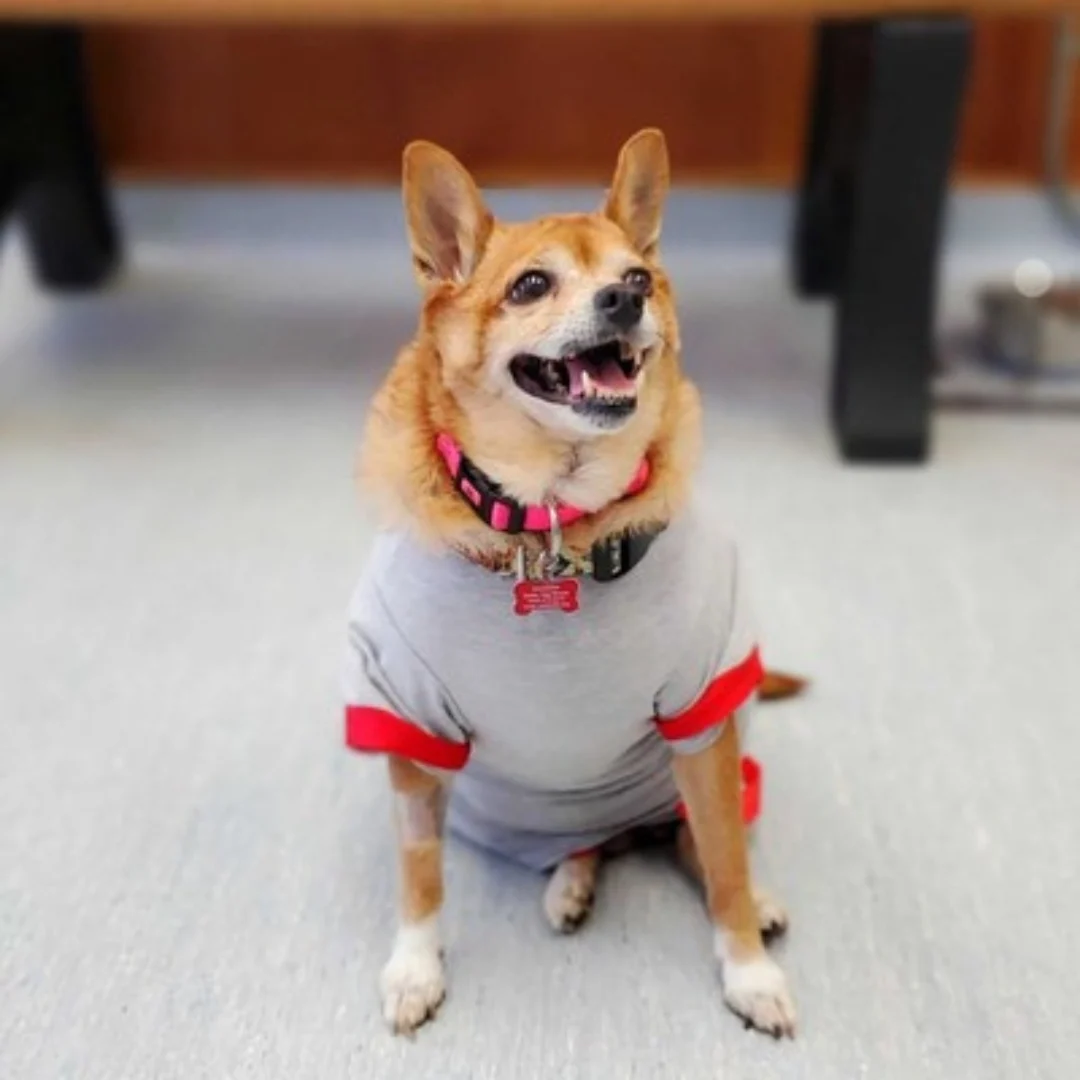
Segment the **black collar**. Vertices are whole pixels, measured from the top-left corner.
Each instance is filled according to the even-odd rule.
[[[537,516],[533,507],[527,507],[505,493],[500,484],[485,473],[469,459],[451,438],[440,434],[437,448],[447,467],[456,489],[474,512],[486,525],[498,531],[514,535],[524,532],[547,532],[549,526],[531,527]],[[620,532],[596,541],[592,547],[589,560],[592,578],[598,582],[610,582],[625,576],[642,561],[656,537],[663,531],[663,525],[649,530]],[[647,463],[633,481],[625,498],[643,489],[648,479]]]

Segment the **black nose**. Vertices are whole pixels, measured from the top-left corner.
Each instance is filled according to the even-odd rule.
[[[644,297],[641,292],[622,284],[613,284],[603,288],[595,294],[594,303],[597,312],[609,323],[620,331],[625,332],[633,328],[641,320],[644,304]]]

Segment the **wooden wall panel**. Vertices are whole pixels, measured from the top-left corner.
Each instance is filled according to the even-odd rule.
[[[93,79],[109,160],[129,176],[205,179],[396,180],[401,146],[411,137],[430,137],[451,147],[487,182],[603,180],[615,149],[627,134],[648,123],[666,128],[680,179],[788,184],[798,171],[811,62],[812,27],[806,23],[757,23],[606,26],[291,28],[107,28],[91,31],[89,42]],[[959,159],[962,178],[978,180],[1035,180],[1039,175],[1050,25],[1038,20],[999,19],[980,24]]]
[[[1053,42],[1053,24],[1043,20],[1003,19],[981,24],[978,29],[958,154],[958,166],[962,175],[985,180],[1038,180],[1042,174],[1042,151],[1050,59]]]

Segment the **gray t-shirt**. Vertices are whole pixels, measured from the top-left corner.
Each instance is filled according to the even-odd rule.
[[[357,751],[402,753],[428,766],[457,769],[450,804],[450,827],[473,842],[541,870],[578,851],[594,847],[631,827],[675,820],[678,802],[669,755],[701,749],[717,737],[726,719],[748,703],[762,675],[733,543],[692,509],[657,538],[642,562],[623,578],[609,583],[581,580],[579,612],[541,611],[524,617],[513,614],[513,580],[476,566],[456,554],[431,550],[408,534],[381,533],[351,603],[345,679],[347,743]]]

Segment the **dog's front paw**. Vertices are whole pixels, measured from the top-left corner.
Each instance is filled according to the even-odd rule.
[[[595,896],[596,878],[596,856],[589,855],[585,857],[573,857],[560,863],[552,875],[544,891],[543,906],[545,915],[552,928],[561,933],[571,933],[579,928],[591,912]]]
[[[409,1034],[434,1015],[446,994],[445,977],[437,930],[433,923],[423,923],[415,926],[404,926],[399,929],[391,957],[381,973],[380,984],[384,1019],[396,1034]]]
[[[779,1038],[784,1036],[793,1037],[796,1029],[796,1010],[783,971],[772,958],[763,953],[754,959],[742,961],[730,959],[722,961],[722,974],[725,1003],[744,1020],[745,1025]]]

